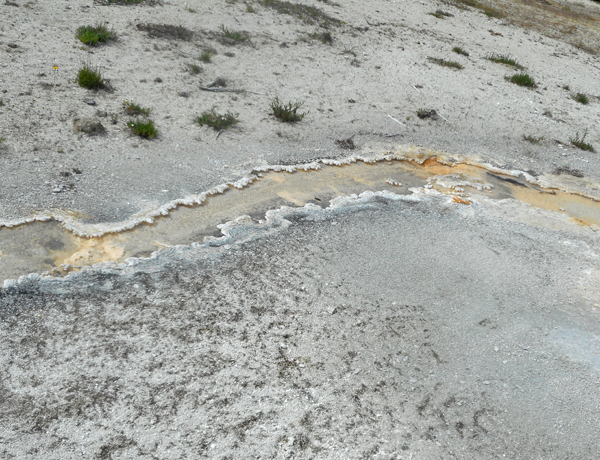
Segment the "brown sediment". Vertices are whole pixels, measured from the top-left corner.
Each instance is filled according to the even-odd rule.
[[[600,207],[595,200],[575,194],[541,188],[511,176],[504,176],[497,171],[492,172],[480,165],[448,162],[423,154],[416,155],[414,161],[404,160],[369,162],[360,161],[340,166],[321,165],[320,169],[290,173],[270,171],[260,174],[260,179],[242,189],[230,187],[224,193],[213,195],[202,205],[176,207],[166,216],[157,217],[152,224],[142,223],[132,229],[90,238],[77,236],[55,221],[35,222],[11,228],[0,228],[1,251],[0,256],[0,280],[15,278],[23,274],[48,271],[56,275],[84,266],[107,261],[121,262],[130,257],[147,257],[160,248],[201,242],[208,236],[220,236],[218,225],[247,214],[261,220],[267,210],[286,206],[302,206],[308,203],[323,206],[336,197],[371,191],[387,190],[399,194],[411,194],[410,187],[431,188],[451,196],[456,205],[468,205],[479,196],[495,199],[511,198],[547,210],[564,212],[576,222],[588,225],[600,225]]]

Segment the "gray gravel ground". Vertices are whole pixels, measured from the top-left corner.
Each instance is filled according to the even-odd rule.
[[[420,201],[379,199],[333,211],[298,211],[288,216],[289,226],[275,227],[270,234],[247,240],[248,229],[239,227],[226,245],[170,251],[131,270],[97,269],[80,272],[69,283],[29,281],[0,292],[0,457],[20,459],[176,459],[193,458],[446,459],[451,458],[594,459],[600,451],[600,313],[584,295],[599,268],[596,232],[545,217],[556,229],[517,222],[517,215],[532,212],[507,203],[491,208],[449,205],[444,197]]]

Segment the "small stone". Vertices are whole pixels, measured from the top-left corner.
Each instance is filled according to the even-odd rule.
[[[108,115],[106,111],[97,110],[95,113],[96,118],[97,117],[101,117],[102,118],[107,117],[107,115]]]
[[[154,82],[158,83],[162,83],[163,81],[160,77],[156,77],[154,81]]]
[[[8,43],[8,45],[7,46],[14,49],[18,47],[18,45],[14,43]]]
[[[52,192],[55,193],[59,193],[63,190],[61,188],[57,187],[53,189]]]
[[[486,380],[487,381],[482,382],[486,385],[488,385],[492,382]]]
[[[84,102],[89,105],[96,105],[96,104],[95,100],[90,98],[86,98],[85,100],[84,98]]]
[[[495,352],[498,352],[499,351],[499,347],[497,346],[494,347]]]

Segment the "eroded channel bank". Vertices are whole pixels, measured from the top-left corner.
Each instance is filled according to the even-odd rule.
[[[201,242],[212,237],[221,236],[220,225],[243,216],[249,221],[262,221],[267,210],[287,206],[303,206],[309,203],[325,207],[333,198],[371,191],[389,191],[406,196],[420,190],[451,195],[456,206],[470,205],[481,197],[498,200],[513,199],[547,210],[566,213],[576,223],[586,225],[600,225],[600,206],[594,197],[542,186],[529,173],[502,170],[486,165],[453,159],[447,155],[414,147],[395,154],[388,153],[374,158],[351,158],[342,161],[324,160],[306,165],[265,167],[235,184],[226,184],[200,195],[180,200],[134,217],[128,222],[110,226],[78,220],[74,214],[40,215],[18,225],[0,227],[0,281],[32,273],[61,274],[101,262],[122,262],[131,257],[148,257],[162,248]]]

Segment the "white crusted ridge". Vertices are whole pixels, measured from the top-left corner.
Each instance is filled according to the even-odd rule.
[[[451,156],[443,152],[429,150],[421,147],[401,146],[394,152],[387,152],[377,155],[354,155],[341,159],[320,159],[294,165],[269,165],[256,167],[247,175],[234,182],[221,184],[199,194],[183,197],[158,206],[149,204],[143,209],[124,221],[115,223],[90,223],[81,221],[72,213],[60,210],[38,213],[20,220],[0,221],[0,227],[12,227],[30,223],[37,221],[41,222],[51,220],[59,221],[65,229],[81,237],[99,237],[108,233],[116,233],[129,230],[143,223],[153,223],[156,217],[168,215],[170,211],[182,205],[189,206],[199,205],[203,203],[212,195],[221,194],[230,188],[242,189],[255,181],[260,180],[260,172],[284,172],[293,173],[299,170],[307,171],[320,169],[324,166],[341,166],[348,165],[361,161],[368,164],[384,161],[407,161],[421,164],[430,159],[434,159],[440,163],[452,166],[459,164],[464,164],[482,168],[495,173],[517,177],[522,177],[528,182],[543,187],[552,186],[550,180],[545,176],[540,180],[526,172],[518,170],[506,170],[488,163],[480,163],[470,159]],[[572,185],[567,192],[577,194],[594,199],[598,198],[574,189]],[[587,187],[586,192],[592,187]]]

